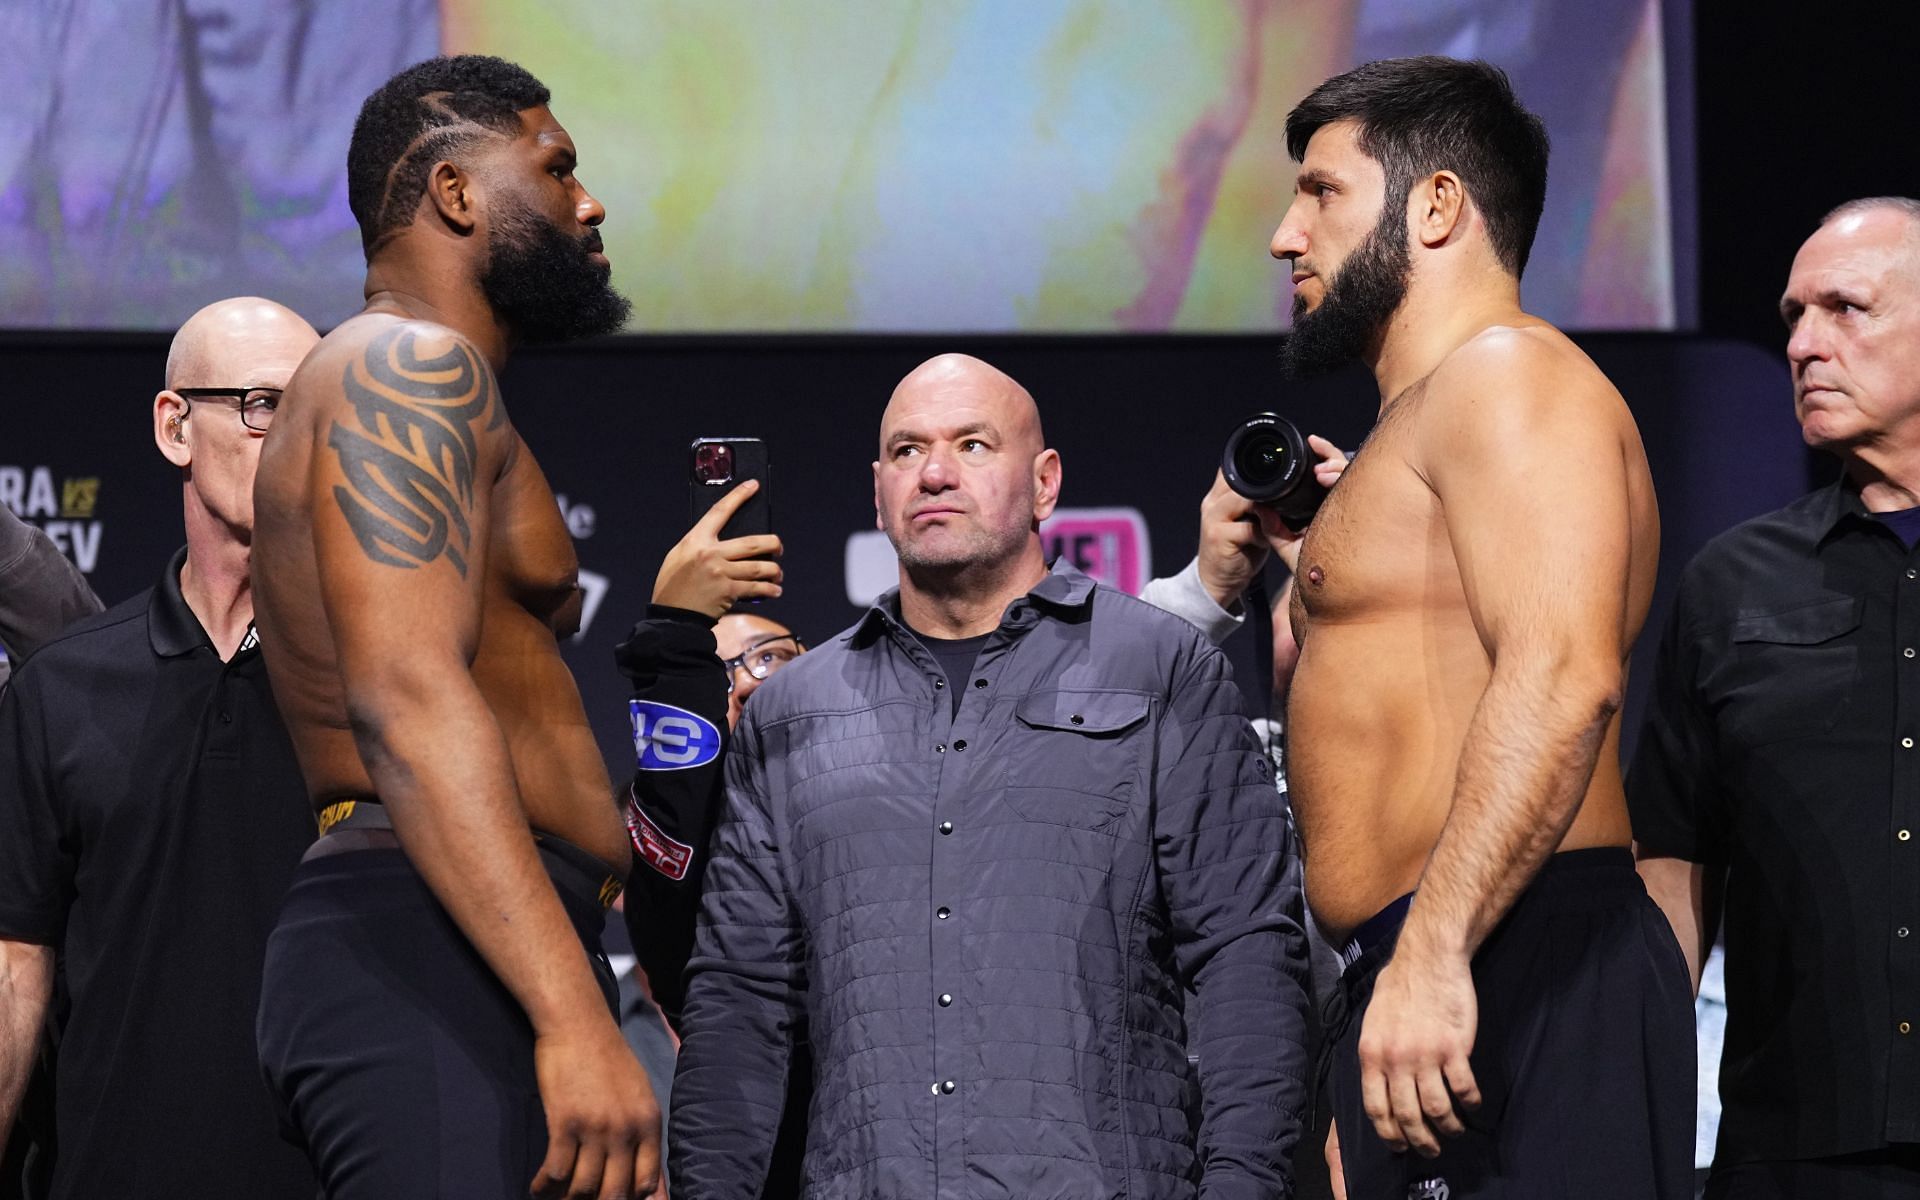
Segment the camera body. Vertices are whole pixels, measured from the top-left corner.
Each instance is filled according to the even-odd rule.
[[[1222,456],[1222,472],[1229,486],[1239,495],[1273,509],[1287,526],[1296,532],[1306,527],[1328,493],[1315,477],[1313,457],[1299,428],[1277,413],[1263,412],[1245,419],[1229,436]]]

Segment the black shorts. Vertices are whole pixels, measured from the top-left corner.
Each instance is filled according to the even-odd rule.
[[[1705,1187],[1705,1200],[1799,1200],[1804,1197],[1816,1197],[1820,1200],[1920,1200],[1920,1146],[1906,1144],[1864,1153],[1818,1159],[1752,1162],[1714,1168]]]
[[[262,1065],[290,1135],[305,1147],[329,1200],[392,1200],[399,1197],[525,1198],[547,1150],[547,1131],[534,1070],[532,1029],[523,1011],[448,915],[399,848],[375,848],[311,858],[300,866],[268,943],[257,1032]],[[613,1012],[617,986],[599,944],[605,911],[572,846],[566,859],[544,844],[541,853]]]
[[[1688,970],[1669,923],[1646,893],[1627,850],[1599,847],[1554,855],[1472,960],[1480,1020],[1470,1063],[1484,1100],[1479,1111],[1462,1115],[1468,1131],[1443,1143],[1436,1159],[1392,1151],[1377,1135],[1362,1106],[1357,1046],[1375,978],[1391,954],[1399,922],[1394,919],[1348,966],[1328,1013],[1334,1110],[1350,1200],[1690,1200],[1693,1194],[1696,1081],[1694,1020]]]

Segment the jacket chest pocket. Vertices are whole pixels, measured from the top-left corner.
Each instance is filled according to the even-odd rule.
[[[1136,804],[1147,762],[1149,697],[1138,693],[1060,691],[1036,692],[1022,698],[1015,709],[1016,722],[1005,744],[1007,804],[1026,820],[1080,829],[1100,829],[1117,821]]]
[[[1721,689],[1721,722],[1734,745],[1753,746],[1828,733],[1850,707],[1861,676],[1862,640],[1854,635],[1861,625],[1863,604],[1859,598],[1843,598],[1779,612],[1741,618],[1732,625],[1730,662]]]

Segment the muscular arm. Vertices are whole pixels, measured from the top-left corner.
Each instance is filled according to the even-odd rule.
[[[75,620],[99,611],[103,607],[77,568],[39,530],[20,521],[11,511],[0,505],[0,643],[14,658],[23,658]]]
[[[1383,970],[1361,1034],[1362,1086],[1368,1112],[1386,1141],[1433,1153],[1439,1146],[1425,1122],[1447,1135],[1461,1130],[1449,1093],[1473,1108],[1479,1097],[1467,1061],[1478,1021],[1469,960],[1563,838],[1577,815],[1622,695],[1632,538],[1628,456],[1639,451],[1623,441],[1620,403],[1602,380],[1526,334],[1504,333],[1462,350],[1430,381],[1419,469],[1439,501],[1476,632],[1490,661],[1490,678],[1468,725],[1458,758],[1451,808],[1423,873],[1391,964]]]
[[[39,1048],[52,991],[55,955],[51,946],[0,938],[0,1152],[4,1150]]]
[[[556,1079],[556,1065],[569,1072],[597,1061],[616,1073],[622,1065],[645,1088],[534,846],[503,732],[470,673],[480,639],[492,489],[517,446],[487,366],[469,346],[432,327],[400,323],[378,334],[346,365],[309,481],[322,599],[336,644],[349,719],[364,764],[408,857],[447,911],[528,1015],[536,1037],[536,1064],[555,1144],[542,1176],[564,1180],[571,1171],[576,1099],[600,1086],[632,1092],[633,1081],[592,1071]],[[586,1108],[632,1109],[633,1096],[587,1096]]]

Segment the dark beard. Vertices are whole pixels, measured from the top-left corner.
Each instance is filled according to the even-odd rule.
[[[495,218],[488,262],[480,281],[487,300],[521,345],[551,344],[602,335],[621,329],[630,315],[631,303],[610,287],[610,268],[594,262],[587,256],[601,246],[597,229],[577,241],[552,224],[527,211],[510,209]]]
[[[1321,304],[1310,313],[1297,293],[1294,299],[1292,331],[1281,346],[1281,366],[1288,378],[1299,380],[1324,374],[1362,356],[1404,299],[1411,271],[1404,209],[1389,205],[1379,224],[1329,279]]]

